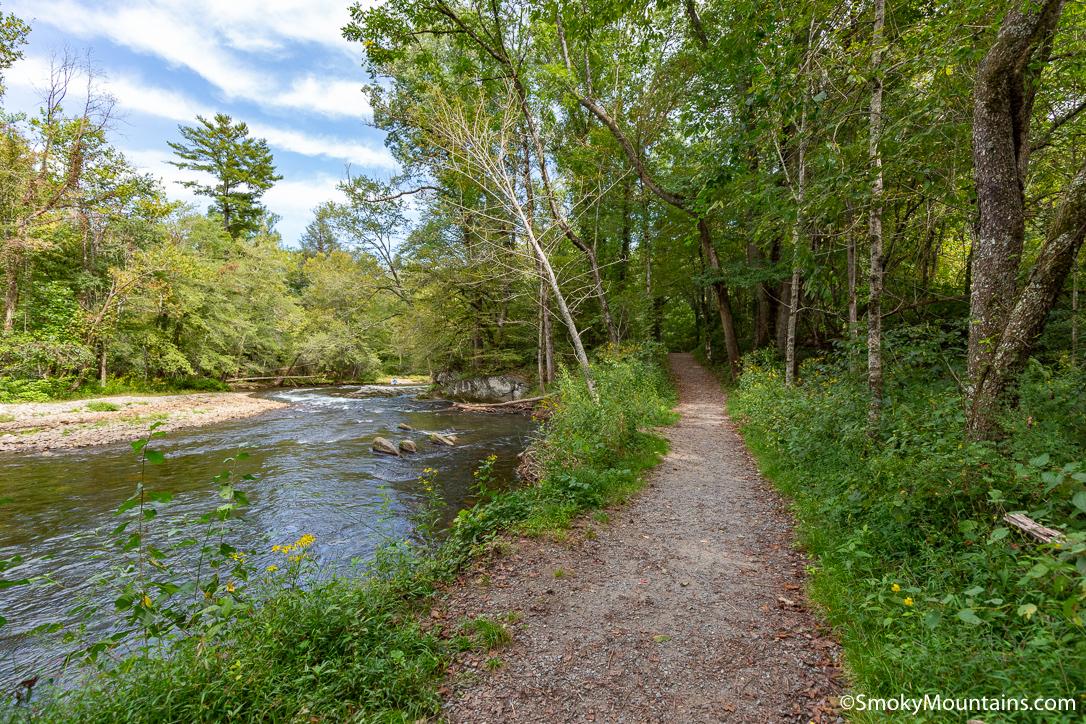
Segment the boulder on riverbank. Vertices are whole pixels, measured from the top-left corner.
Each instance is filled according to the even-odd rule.
[[[400,457],[400,451],[398,447],[384,437],[377,437],[373,439],[372,450],[375,452]]]
[[[438,396],[460,401],[473,402],[498,402],[518,400],[527,396],[530,390],[530,385],[526,380],[518,376],[509,374],[487,375],[458,378],[448,374],[435,376],[436,387],[435,392]]]

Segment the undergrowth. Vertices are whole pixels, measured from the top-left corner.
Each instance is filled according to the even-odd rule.
[[[501,491],[483,491],[483,502],[460,512],[443,538],[394,540],[378,551],[365,577],[332,579],[277,590],[229,624],[176,640],[165,655],[149,652],[91,672],[81,688],[0,707],[0,719],[52,722],[415,721],[440,712],[438,688],[448,656],[468,645],[490,650],[508,639],[503,625],[481,618],[447,634],[419,623],[429,610],[434,590],[505,533],[537,534],[558,532],[581,512],[623,500],[639,487],[641,474],[659,460],[666,443],[646,430],[672,421],[673,394],[657,353],[643,350],[608,350],[592,366],[600,398],[594,402],[580,378],[563,375],[535,448],[545,472],[539,485]],[[485,461],[478,479],[490,476]]]
[[[1032,365],[1020,389],[1020,407],[1004,421],[1010,435],[997,445],[966,441],[961,397],[936,345],[926,345],[908,339],[909,356],[894,354],[882,424],[874,441],[867,436],[865,386],[841,356],[807,361],[798,387],[786,387],[778,366],[766,356],[748,357],[741,380],[728,403],[763,471],[793,501],[803,543],[816,559],[810,592],[842,639],[854,691],[877,697],[940,695],[947,697],[1078,697],[1078,712],[1086,711],[1086,630],[1083,622],[1086,599],[1086,452],[1082,410],[1086,373],[1070,367]],[[1066,533],[1066,542],[1061,546],[1040,546],[1003,522],[1004,513],[1021,511]],[[1002,715],[973,711],[986,721],[1062,720],[1054,713]],[[947,714],[920,714],[941,721]]]

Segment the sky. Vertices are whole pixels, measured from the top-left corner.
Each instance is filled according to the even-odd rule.
[[[166,141],[179,140],[178,124],[192,125],[196,116],[222,112],[248,124],[252,135],[267,139],[282,179],[264,197],[265,206],[282,217],[278,227],[287,246],[295,246],[318,203],[340,198],[336,186],[350,168],[352,175],[364,174],[387,179],[397,166],[383,144],[384,133],[369,126],[371,110],[361,88],[368,79],[360,64],[361,49],[343,39],[339,30],[349,20],[348,0],[2,0],[0,6],[31,24],[32,32],[22,60],[5,73],[8,90],[4,103],[8,110],[33,112],[39,105],[53,59],[67,52],[86,57],[97,76],[97,85],[117,101],[111,139],[136,167],[160,177],[170,198],[207,205],[176,182],[193,176],[166,163],[173,157]]]

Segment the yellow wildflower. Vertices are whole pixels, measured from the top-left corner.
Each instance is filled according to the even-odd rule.
[[[891,587],[891,590],[896,593],[896,592],[900,592],[901,588],[899,584],[897,583],[893,583]]]
[[[227,584],[226,589],[227,593],[232,593],[236,590],[236,586],[234,582],[233,583],[232,581]]]
[[[266,571],[270,572],[274,572],[278,570],[278,566],[273,564],[266,567]]]
[[[316,539],[314,535],[308,533],[303,535],[295,542],[294,546],[298,548],[306,548],[310,546]]]
[[[142,605],[146,608],[151,608],[153,603],[151,598],[146,594],[144,594],[141,600]]]
[[[246,558],[246,554],[242,552],[236,552],[231,554],[231,558],[236,562],[240,563],[244,562]]]
[[[907,597],[903,600],[903,604],[908,607],[914,606],[913,605],[913,600],[911,597]]]

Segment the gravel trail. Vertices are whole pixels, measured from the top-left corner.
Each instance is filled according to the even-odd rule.
[[[679,388],[678,423],[664,431],[671,443],[670,453],[650,475],[645,489],[625,505],[609,510],[609,523],[584,518],[563,541],[517,540],[509,551],[471,569],[431,614],[436,621],[451,624],[467,616],[487,615],[506,621],[513,641],[488,653],[463,653],[449,669],[444,716],[451,722],[799,722],[839,720],[832,702],[841,685],[836,642],[820,631],[803,594],[806,558],[796,550],[788,509],[759,473],[725,412],[723,395],[716,380],[688,354],[669,358]]]

